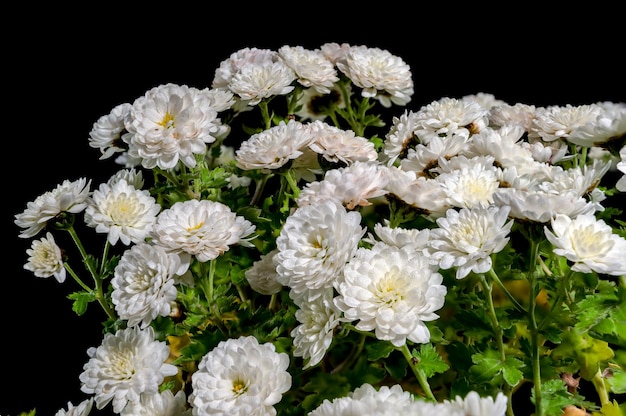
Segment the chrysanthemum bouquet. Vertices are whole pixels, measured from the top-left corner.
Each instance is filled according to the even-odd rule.
[[[56,414],[85,415],[103,409],[122,415],[486,415],[626,414],[620,402],[626,392],[626,223],[620,209],[609,202],[626,189],[626,104],[610,102],[545,107],[505,102],[487,93],[437,100],[418,109],[395,110],[410,103],[415,89],[410,68],[401,58],[379,48],[328,43],[315,50],[285,45],[277,50],[244,48],[220,63],[209,89],[172,84],[155,86],[133,102],[119,105],[94,123],[88,143],[116,168],[105,183],[95,184],[88,178],[68,179],[36,199],[14,218],[23,238],[33,238],[25,269],[67,285],[77,315],[97,306],[104,311],[102,343],[87,350],[80,385],[89,398]],[[95,254],[86,250],[85,239],[102,239],[102,252]]]

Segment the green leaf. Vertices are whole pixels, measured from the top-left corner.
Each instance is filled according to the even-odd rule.
[[[431,343],[422,344],[419,351],[413,350],[412,355],[418,360],[416,367],[422,371],[428,379],[437,373],[442,373],[449,369],[449,366],[443,359]]]
[[[503,377],[507,383],[511,386],[515,386],[522,380],[523,376],[523,372],[518,369],[525,367],[525,365],[522,361],[516,358],[508,356],[502,365],[502,371]]]
[[[494,350],[488,349],[481,353],[476,353],[472,355],[472,360],[475,365],[471,369],[472,374],[476,375],[478,380],[485,381],[495,379],[500,374],[502,367],[502,363],[498,352]]]
[[[88,304],[96,300],[95,292],[80,291],[82,292],[75,292],[69,295],[68,294],[68,298],[74,301],[72,305],[72,310],[79,316],[83,315],[86,312]]]
[[[376,341],[378,342],[368,343],[365,347],[366,352],[368,360],[372,361],[376,361],[382,358],[387,358],[395,348],[390,342],[382,341]]]

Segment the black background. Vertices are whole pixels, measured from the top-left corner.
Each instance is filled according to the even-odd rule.
[[[0,357],[4,360],[0,415],[13,416],[36,407],[39,415],[52,415],[71,401],[76,405],[88,396],[81,393],[78,377],[87,358],[86,348],[100,345],[103,313],[93,304],[85,316],[76,317],[66,296],[79,288],[70,277],[61,285],[54,278],[42,279],[23,269],[31,239],[19,239],[13,216],[23,211],[27,203],[67,179],[90,178],[98,185],[119,168],[98,160],[99,152],[88,147],[88,134],[94,122],[118,104],[132,101],[154,86],[170,82],[201,88],[209,87],[219,63],[241,47],[277,48],[285,44],[316,48],[329,41],[384,48],[404,59],[411,67],[416,91],[408,108],[415,109],[446,96],[454,98],[485,91],[511,104],[519,102],[540,106],[591,103],[601,101],[626,102],[623,56],[625,44],[618,10],[594,8],[587,3],[584,10],[559,10],[549,14],[542,7],[523,2],[524,6],[509,4],[506,10],[429,4],[428,8],[383,2],[367,10],[361,3],[311,4],[298,10],[291,4],[258,4],[254,10],[236,3],[203,9],[180,2],[158,10],[130,15],[127,6],[94,6],[89,11],[60,5],[25,10],[4,17],[4,83],[9,92],[4,101],[5,172],[3,182],[3,229],[9,231],[5,236],[5,270],[0,289],[0,306],[4,314]],[[405,109],[397,108],[397,116]]]

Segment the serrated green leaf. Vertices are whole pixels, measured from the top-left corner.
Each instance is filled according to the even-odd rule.
[[[368,343],[365,347],[366,352],[368,360],[372,361],[376,361],[382,358],[386,358],[396,349],[390,342],[380,341],[376,341],[378,342]]]
[[[523,372],[519,369],[524,367],[525,365],[522,361],[516,358],[507,356],[502,366],[502,371],[503,377],[507,383],[511,386],[515,386],[522,380],[523,376]]]
[[[422,344],[418,352],[414,350],[413,356],[418,359],[416,366],[419,369],[424,373],[427,378],[429,378],[438,373],[442,373],[449,369],[449,365],[444,360],[431,343]]]

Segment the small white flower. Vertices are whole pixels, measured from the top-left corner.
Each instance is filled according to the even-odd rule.
[[[267,49],[263,49],[247,47],[232,53],[228,58],[219,63],[219,67],[216,69],[214,78],[212,82],[212,87],[218,89],[226,89],[236,73],[240,71],[245,66],[251,64],[258,64],[262,62],[273,62],[277,60],[278,56],[277,52]]]
[[[184,279],[180,277],[188,271],[189,263],[184,261],[177,253],[168,253],[165,248],[147,243],[140,243],[125,251],[114,271],[114,276],[111,280],[112,292],[112,301],[120,318],[128,321],[126,325],[130,327],[140,324],[142,328],[147,327],[157,316],[168,316],[171,311],[171,304],[175,302],[177,294],[175,284]]]
[[[423,144],[428,144],[433,137],[442,137],[446,138],[457,136],[467,139],[473,134],[477,133],[486,127],[488,122],[487,116],[489,111],[476,102],[466,101],[453,98],[444,97],[420,108],[415,114],[415,121],[417,125],[414,131],[416,135]]]
[[[451,409],[455,408],[461,411],[461,415],[472,416],[506,416],[508,398],[505,394],[499,391],[494,401],[494,397],[480,397],[476,391],[471,391],[463,398],[460,396],[456,396],[454,400],[444,400],[442,404],[444,406],[450,406]]]
[[[420,229],[415,228],[411,229],[396,227],[394,228],[378,223],[374,225],[374,231],[379,240],[391,246],[401,247],[410,246],[416,250],[421,250],[427,247],[428,242],[430,238],[430,229],[426,228]],[[376,241],[372,238],[368,239],[371,244],[375,244]]]
[[[490,108],[489,116],[489,125],[496,127],[500,127],[509,124],[514,124],[520,126],[524,131],[528,131],[530,129],[536,108],[535,106],[522,103],[517,103],[513,105],[505,103],[501,103]]]
[[[118,182],[123,179],[130,185],[137,189],[142,189],[144,185],[143,171],[132,168],[118,170],[114,175],[111,176],[107,182],[108,186],[113,186]]]
[[[196,167],[196,155],[204,155],[207,150],[207,145],[214,142],[228,131],[227,127],[222,125],[216,110],[212,105],[211,98],[207,95],[208,89],[202,90],[184,85],[181,86],[169,83],[151,89],[143,96],[134,101],[128,126],[129,134],[129,156],[141,159],[143,167],[150,169],[157,167],[161,169],[171,169],[176,167],[179,161],[188,167]]]
[[[128,133],[125,124],[130,114],[132,106],[130,103],[123,103],[113,108],[110,113],[99,118],[93,125],[92,129],[89,134],[89,145],[100,150],[101,154],[100,160],[106,159],[110,158],[114,154],[128,151],[128,146],[121,137]]]
[[[626,145],[621,148],[619,153],[620,157],[620,161],[616,165],[617,170],[623,174],[618,180],[615,186],[621,192],[626,192]]]
[[[192,409],[188,408],[185,392],[182,389],[175,394],[170,389],[154,394],[142,394],[139,402],[129,402],[119,415],[124,416],[192,416]]]
[[[345,108],[346,103],[339,87],[337,83],[330,89],[330,93],[321,94],[313,88],[308,88],[304,89],[298,99],[297,106],[301,107],[295,113],[299,121],[312,120],[323,120],[327,118],[330,109],[337,108]],[[351,84],[345,84],[344,87],[349,95],[351,93]]]
[[[325,94],[329,94],[335,82],[339,81],[339,77],[333,63],[327,59],[320,50],[310,50],[300,46],[290,46],[286,45],[278,48],[278,53],[288,67],[292,69],[296,75],[298,83],[308,88],[311,88],[320,93]]]
[[[75,181],[66,180],[51,191],[46,192],[35,199],[35,201],[27,203],[27,207],[22,213],[15,215],[15,224],[24,229],[18,236],[22,238],[28,238],[33,237],[46,227],[47,223],[58,215],[65,212],[75,214],[82,212],[87,206],[87,201],[90,192],[91,180],[87,181],[86,178],[81,178]]]
[[[111,401],[114,413],[120,413],[127,403],[139,401],[141,394],[157,394],[159,387],[167,376],[172,376],[178,373],[177,367],[166,362],[170,354],[169,348],[165,342],[155,340],[154,330],[150,327],[143,329],[136,327],[119,330],[114,334],[110,333],[105,334],[101,344],[98,348],[92,347],[87,350],[89,360],[83,367],[83,371],[79,377],[81,384],[81,391],[87,394],[93,394],[97,409],[101,410]]]
[[[54,276],[59,283],[63,283],[66,278],[66,270],[64,266],[63,257],[61,250],[56,243],[52,234],[48,232],[45,237],[38,240],[33,240],[31,247],[26,252],[29,257],[28,262],[24,265],[24,269],[31,271],[38,277],[43,278],[47,278]]]
[[[148,237],[161,207],[151,195],[148,190],[139,190],[128,184],[124,178],[110,185],[104,182],[93,194],[85,211],[85,221],[87,225],[94,228],[99,233],[107,233],[107,240],[114,246],[119,240],[125,245],[142,242]]]
[[[307,147],[313,140],[313,136],[310,130],[305,125],[298,121],[294,120],[289,120],[288,122],[282,121],[279,124],[261,132],[253,135],[241,144],[239,149],[235,152],[236,163],[238,167],[244,170],[261,169],[268,170],[277,169],[283,166],[289,161],[297,158],[303,154],[303,149]]]
[[[333,293],[333,289],[329,288],[324,291],[322,295],[314,299],[300,302],[296,302],[300,308],[296,312],[295,316],[299,323],[291,332],[291,336],[294,338],[293,343],[296,348],[293,353],[295,357],[301,357],[306,361],[302,369],[307,369],[316,365],[321,361],[332,342],[334,331],[341,321],[346,321],[342,317],[341,312],[332,301]]]
[[[418,141],[414,133],[416,126],[416,117],[414,111],[405,110],[401,116],[393,116],[392,121],[392,126],[386,134],[382,151],[379,156],[380,161],[387,164],[389,166],[393,166],[398,158],[404,158],[409,148],[413,141]]]
[[[274,258],[279,282],[293,290],[296,294],[310,290],[321,291],[333,286],[333,282],[341,272],[348,261],[356,252],[359,241],[366,229],[361,227],[361,215],[356,211],[347,211],[341,204],[331,200],[326,200],[298,208],[293,214],[288,217],[276,241],[278,252]]]
[[[575,106],[568,104],[564,106],[553,106],[537,108],[528,133],[529,140],[540,139],[544,141],[549,142],[559,139],[567,140],[572,132],[590,122],[594,122],[601,114],[603,110],[599,105],[595,104]]]
[[[252,289],[261,294],[268,295],[279,293],[283,286],[282,284],[278,282],[278,274],[273,260],[278,251],[275,249],[264,255],[261,255],[259,260],[255,261],[252,266],[245,271],[245,277]]]
[[[334,300],[339,309],[343,311],[346,319],[353,321],[359,320],[355,327],[363,331],[374,331],[377,339],[389,341],[396,347],[404,346],[407,339],[416,343],[427,343],[430,339],[430,333],[424,322],[434,320],[439,317],[435,312],[444,305],[447,288],[442,284],[443,278],[425,255],[409,246],[401,248],[377,242],[371,249],[360,248],[355,255],[344,268],[343,273],[335,283],[335,288],[339,294]]]
[[[273,344],[269,343],[260,344],[254,336],[243,336],[238,338],[222,341],[199,361],[197,371],[192,374],[192,391],[189,397],[189,402],[192,406],[194,415],[269,416],[277,415],[274,406],[281,400],[283,394],[291,388],[292,379],[287,369],[289,365],[289,356],[285,353],[277,353]]]
[[[347,165],[351,164],[357,161],[365,162],[377,160],[378,156],[373,143],[364,137],[356,136],[352,130],[343,130],[318,120],[307,124],[313,133],[314,139],[309,145],[312,150],[321,155],[328,161],[335,163],[342,162]]]
[[[160,245],[171,251],[193,255],[201,262],[212,260],[229,250],[230,246],[236,244],[251,246],[248,240],[255,230],[255,226],[243,217],[237,215],[226,205],[217,201],[205,200],[189,200],[181,202],[177,202],[169,208],[159,214],[153,227],[152,234],[155,244]]]
[[[458,167],[449,171],[443,172],[434,179],[440,183],[448,196],[448,202],[456,207],[465,208],[471,208],[477,206],[487,206],[493,203],[493,194],[499,187],[499,180],[498,169],[491,163],[493,159],[477,157],[468,159],[463,156],[459,156],[452,159],[460,164]]]
[[[409,103],[414,92],[412,76],[409,66],[399,57],[392,54],[386,50],[364,46],[352,46],[346,50],[345,55],[335,63],[340,71],[344,73],[354,84],[362,89],[361,96],[377,99],[384,107],[389,108],[393,104],[404,106]]]
[[[82,401],[78,406],[74,406],[71,402],[68,401],[67,410],[61,409],[55,413],[55,416],[88,416],[90,413],[93,406],[94,399],[92,397]]]
[[[296,75],[292,69],[286,65],[283,60],[271,61],[264,60],[260,62],[247,63],[238,70],[233,76],[228,85],[229,89],[243,100],[250,106],[255,106],[265,99],[280,95],[285,95],[291,92],[295,88],[291,84],[296,79]]]
[[[437,218],[436,222],[439,228],[431,229],[429,245],[430,256],[444,270],[453,267],[457,267],[456,278],[461,279],[465,277],[472,271],[476,273],[485,273],[492,267],[491,254],[501,251],[509,241],[508,235],[513,224],[513,220],[507,222],[509,207],[505,206],[501,207],[488,206],[469,209],[464,208],[459,210],[449,209],[444,217]]]
[[[626,263],[625,259],[626,247],[626,239],[612,232],[612,228],[602,220],[598,220],[593,214],[587,214],[579,215],[573,219],[563,214],[558,214],[551,221],[551,231],[548,227],[544,227],[546,238],[555,246],[553,250],[555,254],[562,256],[573,262],[572,270],[586,273],[596,272],[619,276],[626,275]]]

